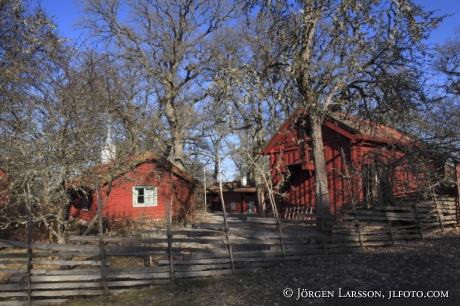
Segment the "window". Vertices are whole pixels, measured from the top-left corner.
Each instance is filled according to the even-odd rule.
[[[236,210],[236,204],[233,200],[231,203],[231,210]]]
[[[254,213],[254,201],[249,201],[249,213]]]
[[[366,198],[370,198],[377,197],[378,195],[379,178],[377,166],[374,164],[365,164],[363,165],[362,174],[362,180],[364,195]]]
[[[155,186],[133,186],[133,206],[136,207],[153,206],[157,206],[157,187]]]
[[[81,198],[81,206],[83,211],[88,211],[89,207],[89,201],[88,196],[87,194],[83,194]]]

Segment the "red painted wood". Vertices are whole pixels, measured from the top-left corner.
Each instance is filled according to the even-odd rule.
[[[392,197],[398,197],[417,192],[427,182],[427,178],[409,167],[409,163],[402,152],[395,150],[390,142],[382,142],[382,138],[376,139],[351,134],[337,124],[327,121],[322,128],[326,166],[328,177],[329,193],[331,205],[330,209],[332,213],[336,213],[338,209],[345,204],[356,203],[363,200],[365,196],[363,188],[361,172],[364,164],[376,164],[381,170],[388,169],[386,175],[391,186]],[[314,181],[314,166],[308,155],[309,145],[309,138],[305,137],[303,148],[307,154],[300,154],[301,146],[297,126],[291,127],[289,119],[282,127],[276,136],[270,140],[264,150],[264,154],[270,154],[271,175],[279,203],[281,211],[287,207],[300,206],[315,206]],[[432,161],[426,163],[428,167]],[[283,128],[286,132],[283,136]]]
[[[109,218],[120,219],[125,217],[133,219],[145,218],[152,219],[164,219],[166,216],[165,201],[170,202],[172,193],[173,199],[173,216],[179,215],[184,216],[193,214],[194,190],[194,186],[188,182],[174,174],[173,177],[173,192],[171,192],[170,183],[170,172],[158,166],[153,162],[146,162],[112,182],[112,188],[105,203],[103,210],[103,216]],[[138,207],[134,207],[133,202],[133,186],[157,186],[157,206]],[[74,217],[90,221],[97,212],[96,194],[92,195],[89,211],[83,211],[79,200],[74,197],[70,211],[70,215]],[[100,194],[101,201],[105,201],[108,185],[101,187]]]
[[[226,209],[227,213],[233,213],[240,214],[249,213],[249,202],[254,200],[254,213],[258,213],[258,201],[257,197],[255,193],[237,192],[223,192],[223,196]],[[211,198],[211,209],[215,211],[222,211],[220,196]],[[235,209],[231,209],[231,203],[235,201]]]

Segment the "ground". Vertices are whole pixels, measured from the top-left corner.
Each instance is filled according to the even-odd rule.
[[[104,297],[76,301],[69,305],[199,305],[352,305],[368,305],[385,306],[397,305],[416,306],[439,305],[447,306],[460,305],[460,229],[454,228],[442,233],[432,235],[422,240],[404,241],[390,247],[368,248],[362,253],[313,256],[307,260],[291,262],[282,265],[262,269],[256,272],[188,281],[183,280],[177,281],[175,285],[160,286]],[[444,298],[412,297],[406,298],[402,295],[421,295],[449,295]],[[381,298],[353,298],[352,295],[373,294],[382,294]],[[328,295],[332,293],[335,297],[298,297],[299,293],[313,295]],[[282,291],[289,292],[289,288],[293,290],[293,297],[285,298]],[[402,297],[389,299],[390,291],[400,295]]]

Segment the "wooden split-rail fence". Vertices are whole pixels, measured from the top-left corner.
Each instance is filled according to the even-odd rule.
[[[289,260],[300,260],[312,255],[357,252],[369,247],[392,245],[401,240],[422,238],[429,233],[443,230],[446,226],[458,224],[458,200],[454,198],[444,198],[440,200],[421,202],[403,207],[377,207],[372,210],[347,209],[332,219],[321,218],[313,214],[299,213],[297,217],[305,220],[280,220],[241,216],[229,217],[226,229],[221,215],[214,217],[210,222],[197,224],[193,228],[166,230],[160,229],[146,230],[134,229],[132,237],[118,237],[102,236],[103,248],[101,252],[99,236],[70,236],[68,244],[31,243],[15,241],[0,240],[0,287],[0,305],[20,305],[62,303],[72,298],[99,295],[109,292],[116,292],[146,286],[171,283],[176,279],[199,277],[250,271]],[[118,268],[110,264],[118,257],[134,257],[142,260],[142,266]]]

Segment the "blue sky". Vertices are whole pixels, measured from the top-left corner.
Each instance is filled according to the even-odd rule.
[[[48,15],[52,17],[53,21],[57,24],[59,33],[62,36],[73,38],[77,38],[80,31],[73,28],[73,24],[77,22],[78,18],[81,17],[79,14],[75,4],[78,0],[41,0],[42,6],[45,11]]]
[[[75,23],[82,17],[78,11],[76,3],[82,2],[78,0],[41,0],[42,6],[48,15],[52,16],[55,23],[57,24],[59,33],[62,36],[73,39],[77,39],[82,32],[74,27]],[[426,10],[439,10],[437,15],[454,14],[453,16],[446,18],[444,22],[433,32],[428,42],[433,45],[437,43],[443,43],[447,37],[454,37],[454,29],[460,26],[460,0],[415,0],[416,3],[424,6]],[[230,179],[234,176],[238,177],[238,173],[234,173],[234,167],[228,159],[223,160],[223,169],[225,169],[226,179]]]
[[[63,36],[71,38],[77,38],[80,32],[80,31],[73,28],[73,26],[81,16],[76,7],[76,3],[81,2],[77,0],[41,0],[43,7],[49,16],[54,16],[54,22],[58,25],[59,33]],[[460,0],[415,0],[415,2],[423,6],[428,10],[435,10],[439,9],[438,15],[451,14],[456,14],[447,18],[433,33],[429,41],[431,43],[443,43],[448,36],[453,37],[454,29],[460,25]]]
[[[425,7],[426,10],[440,10],[436,15],[440,15],[455,14],[452,16],[446,17],[444,21],[440,25],[433,33],[429,41],[431,43],[443,43],[446,38],[454,36],[454,29],[460,26],[460,0],[415,0],[415,2]]]

